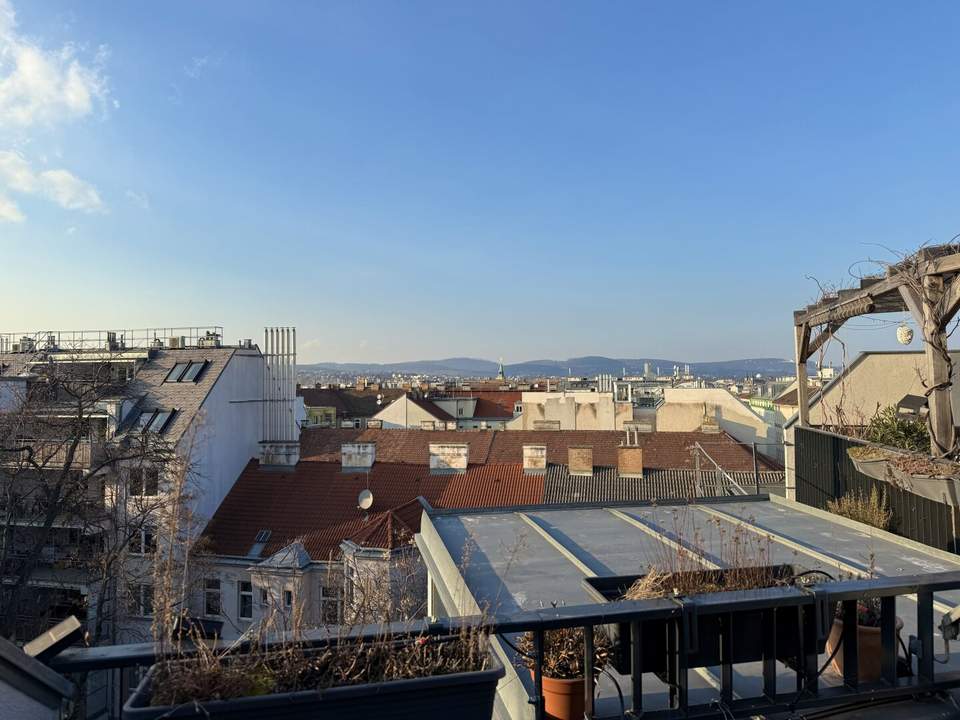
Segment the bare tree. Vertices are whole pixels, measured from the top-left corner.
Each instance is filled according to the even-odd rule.
[[[148,593],[150,556],[155,548],[154,518],[171,499],[166,485],[166,469],[177,459],[173,447],[160,436],[136,426],[136,400],[129,390],[137,365],[105,353],[85,354],[79,351],[59,356],[35,355],[19,359],[31,374],[18,377],[22,391],[8,400],[0,414],[0,570],[4,582],[0,607],[0,635],[25,638],[67,614],[94,615],[87,628],[92,643],[115,639],[118,623],[131,613],[131,587],[139,596],[139,614],[150,611]]]

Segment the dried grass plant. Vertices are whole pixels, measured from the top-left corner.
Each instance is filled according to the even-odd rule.
[[[868,495],[860,489],[848,493],[836,500],[828,500],[827,505],[828,512],[860,522],[882,530],[890,529],[892,522],[892,512],[889,506],[886,492],[878,492],[877,488],[873,487]]]
[[[650,562],[646,573],[636,580],[624,595],[624,599],[635,600],[679,596],[688,596],[712,592],[766,588],[790,583],[791,578],[785,578],[771,559],[772,537],[759,535],[742,523],[731,524],[713,517],[702,526],[697,524],[696,517],[689,508],[684,507],[665,511],[672,515],[672,531],[666,535],[668,542],[659,542],[655,558]],[[709,560],[693,548],[712,547],[718,548],[716,561]]]
[[[556,679],[579,679],[585,677],[585,645],[583,628],[571,627],[544,632],[544,639],[542,671],[545,677]],[[608,662],[611,649],[611,644],[605,633],[598,628],[594,628],[594,674],[598,676]],[[531,670],[535,668],[536,650],[532,633],[525,633],[519,639],[517,647],[523,654],[522,661],[525,667]]]

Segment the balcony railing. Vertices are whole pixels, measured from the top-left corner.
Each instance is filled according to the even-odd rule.
[[[71,442],[66,440],[51,440],[23,439],[17,441],[17,448],[24,448],[19,452],[6,452],[0,455],[0,463],[6,466],[20,466],[27,468],[36,465],[46,469],[62,468],[68,462]],[[77,445],[71,463],[71,467],[77,469],[90,469],[93,455],[92,444],[89,440],[82,440]]]
[[[338,639],[336,631],[314,630],[303,635],[303,645],[312,646],[362,637],[383,637],[385,630],[396,637],[451,634],[468,625],[485,627],[499,637],[531,631],[535,646],[533,694],[530,698],[537,720],[544,718],[542,656],[546,632],[564,627],[585,629],[585,676],[593,672],[593,627],[627,623],[632,639],[629,695],[633,716],[657,719],[685,717],[748,717],[903,698],[960,687],[960,671],[936,669],[934,649],[934,594],[960,588],[960,571],[920,575],[834,582],[808,587],[787,587],[676,598],[550,608],[488,618],[448,618],[355,629]],[[739,612],[759,613],[763,620],[755,631],[763,636],[762,691],[757,697],[734,696],[732,650],[737,642],[726,619]],[[707,704],[691,704],[689,693],[690,656],[698,650],[697,619],[709,616],[721,618],[721,655],[719,696]],[[671,652],[667,674],[672,687],[670,708],[644,711],[642,629],[650,622],[666,622]],[[149,643],[131,645],[67,649],[49,663],[57,671],[72,673],[153,664],[158,658],[157,646]],[[878,682],[860,682],[857,634],[857,604],[867,598],[880,598],[881,613],[882,676]],[[777,614],[790,613],[797,621],[796,689],[788,692],[777,691]],[[818,647],[829,632],[838,606],[845,621],[841,647],[844,668],[841,686],[821,686]],[[909,643],[913,675],[898,678],[896,611],[896,597],[916,595],[917,638]],[[593,684],[585,683],[586,716],[594,717]],[[945,616],[940,627],[952,627]],[[235,645],[238,651],[246,649],[242,643]]]

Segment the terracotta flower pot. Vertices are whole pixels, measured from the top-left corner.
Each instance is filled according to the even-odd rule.
[[[860,682],[877,682],[881,676],[882,650],[880,628],[858,625],[858,678]],[[838,617],[834,622],[826,644],[826,652],[829,657],[840,643],[842,637],[844,624]],[[843,675],[843,651],[842,646],[831,662],[831,666],[838,674]],[[896,621],[896,632],[898,636],[903,626],[902,620],[897,616]]]
[[[557,679],[544,676],[542,680],[545,706],[545,717],[551,720],[582,720],[585,709],[585,683],[584,678],[570,679]]]

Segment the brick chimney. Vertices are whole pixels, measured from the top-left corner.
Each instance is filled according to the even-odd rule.
[[[366,472],[370,470],[375,463],[376,455],[376,447],[375,443],[343,443],[341,447],[342,472]]]
[[[643,478],[643,450],[641,447],[620,445],[618,448],[617,460],[618,474],[620,477]]]
[[[429,465],[431,474],[438,474],[461,473],[467,471],[469,452],[469,445],[465,443],[429,443]]]
[[[570,446],[568,449],[568,467],[570,475],[593,476],[593,453],[592,446]]]
[[[547,447],[544,445],[529,445],[525,444],[523,447],[523,470],[525,475],[540,475],[545,474],[547,463]]]

